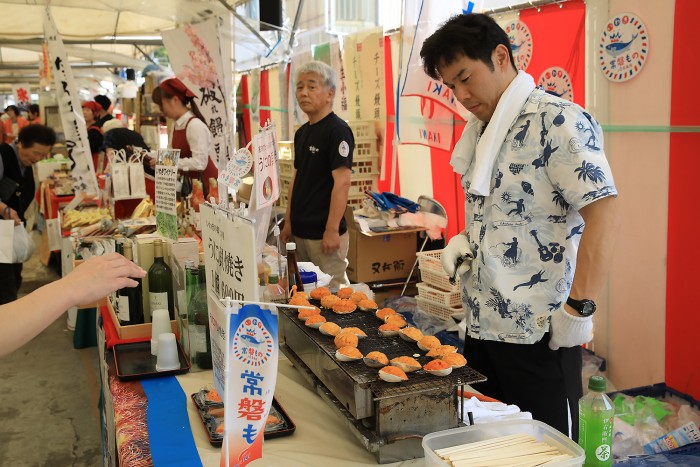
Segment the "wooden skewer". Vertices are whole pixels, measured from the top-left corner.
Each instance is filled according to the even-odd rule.
[[[436,454],[442,456],[450,454],[461,450],[481,448],[481,447],[493,445],[507,445],[516,444],[520,442],[536,441],[535,438],[528,435],[520,434],[518,435],[510,435],[488,440],[464,444],[452,447],[435,450]]]

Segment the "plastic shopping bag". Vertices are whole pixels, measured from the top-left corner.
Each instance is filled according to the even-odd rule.
[[[131,197],[144,197],[148,196],[146,192],[144,167],[143,162],[144,157],[149,153],[147,152],[141,152],[135,151],[130,157],[128,163],[129,171],[130,191]]]
[[[22,263],[30,259],[34,251],[35,246],[33,241],[23,224],[15,225],[13,220],[0,220],[0,263]]]
[[[111,170],[111,175],[114,199],[130,198],[129,177],[129,166],[125,150],[120,150],[116,151],[112,149],[108,149],[108,154]]]

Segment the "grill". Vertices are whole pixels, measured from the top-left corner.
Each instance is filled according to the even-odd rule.
[[[458,402],[457,387],[484,381],[485,377],[467,366],[455,369],[447,377],[438,377],[421,370],[408,374],[408,382],[388,383],[378,378],[378,369],[367,367],[361,360],[353,362],[340,362],[335,359],[336,348],[332,336],[325,336],[296,318],[297,311],[287,308],[279,308],[281,349],[316,388],[318,393],[345,417],[348,425],[361,443],[383,463],[422,457],[423,451],[420,442],[424,434],[459,426],[463,419]],[[359,311],[344,315],[321,311],[326,318],[342,327],[357,327],[365,331],[368,337],[359,340],[358,349],[365,355],[373,350],[383,352],[390,359],[401,356],[412,356],[423,365],[432,360],[414,344],[397,337],[381,337],[377,330],[381,323],[373,314]]]

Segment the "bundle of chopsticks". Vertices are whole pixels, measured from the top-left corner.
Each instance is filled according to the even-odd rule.
[[[454,467],[506,467],[530,467],[555,463],[573,458],[569,455],[561,453],[558,449],[544,442],[537,441],[534,437],[523,434],[505,436],[484,441],[465,444],[448,448],[435,450],[437,455]]]

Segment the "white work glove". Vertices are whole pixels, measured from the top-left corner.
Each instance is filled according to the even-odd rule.
[[[548,346],[555,351],[561,347],[567,348],[582,345],[587,343],[593,338],[593,327],[592,316],[582,317],[573,316],[566,311],[563,306],[553,313],[551,317],[551,330],[550,328],[551,337]]]
[[[453,237],[442,251],[440,259],[443,268],[450,278],[460,277],[469,271],[472,258],[471,248],[466,236],[462,234],[458,234]],[[462,260],[461,264],[456,268],[457,264],[460,259]],[[455,268],[457,274],[455,274]]]

